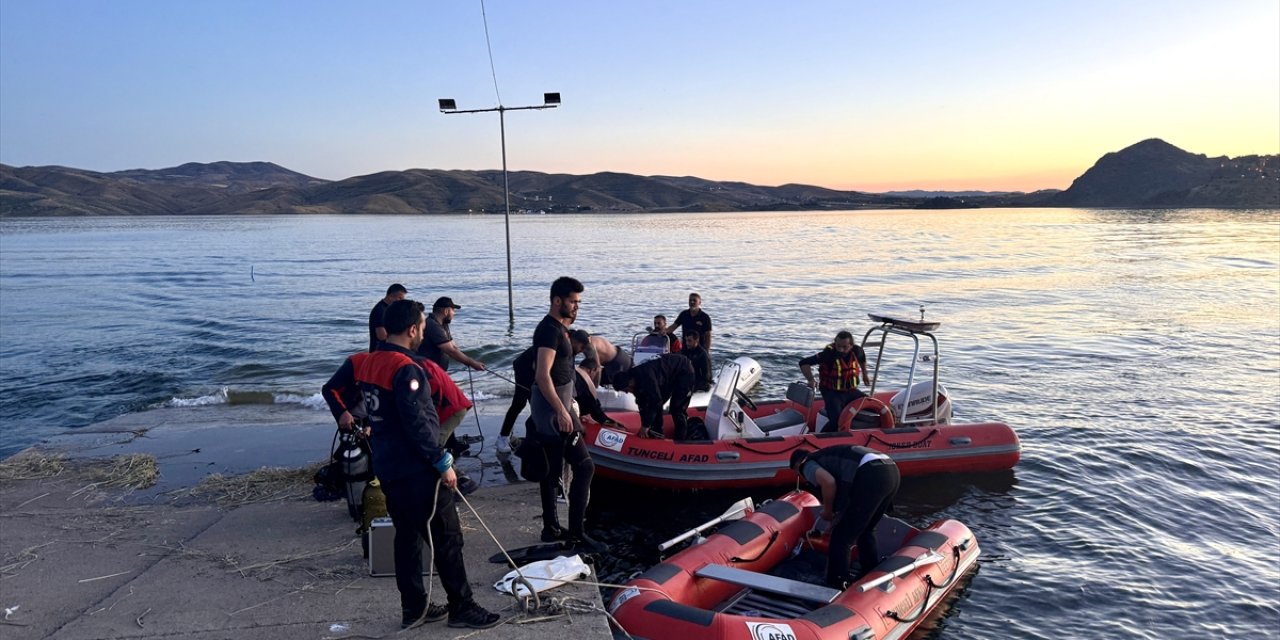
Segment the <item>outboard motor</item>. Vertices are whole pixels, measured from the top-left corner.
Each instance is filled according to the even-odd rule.
[[[358,428],[350,432],[343,432],[340,437],[341,444],[334,455],[342,470],[344,489],[343,493],[347,503],[349,514],[355,521],[360,522],[362,518],[363,493],[368,483],[374,476],[371,468],[370,453],[364,440],[360,435],[361,431]]]

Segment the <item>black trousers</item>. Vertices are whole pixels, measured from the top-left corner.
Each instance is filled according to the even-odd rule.
[[[519,415],[530,401],[532,384],[526,385],[522,385],[517,381],[511,404],[505,415],[500,432],[501,437],[506,437],[511,435],[516,421]]]
[[[860,397],[865,397],[865,393],[856,388],[841,390],[820,389],[824,404],[824,411],[828,420],[822,432],[834,432],[838,430],[840,415],[848,404]]]
[[[437,476],[432,472],[381,482],[389,513],[396,528],[393,546],[397,586],[400,592],[402,610],[408,614],[420,614],[426,606],[426,594],[422,572],[422,542],[431,536],[434,565],[446,593],[450,610],[454,611],[471,600],[473,594],[468,582],[462,555],[463,539],[453,492],[441,484],[437,493]],[[431,518],[433,504],[436,514]]]
[[[584,435],[578,415],[572,410],[574,383],[556,386],[556,393],[562,404],[570,410],[573,431],[569,433],[559,432],[551,406],[538,388],[534,386],[531,399],[531,419],[534,423],[534,429],[526,435],[533,438],[546,449],[550,471],[540,484],[540,496],[542,504],[544,525],[558,525],[558,518],[555,489],[559,482],[564,465],[569,464],[573,471],[573,478],[568,491],[569,508],[568,527],[570,535],[580,535],[584,533],[585,514],[590,494],[590,485],[594,472],[594,466],[584,441]]]
[[[679,372],[672,381],[672,393],[668,405],[674,428],[674,440],[687,440],[688,432],[688,422],[687,411],[695,385],[695,375],[692,370],[686,372]]]
[[[836,514],[831,536],[826,578],[828,585],[841,589],[848,578],[850,556],[853,543],[857,541],[861,576],[867,573],[880,563],[879,549],[874,534],[876,525],[890,507],[899,487],[900,478],[897,466],[890,461],[871,461],[858,468],[851,486],[846,489],[851,498],[848,506]]]
[[[584,523],[586,510],[590,499],[590,487],[594,472],[594,465],[581,432],[575,432],[556,442],[545,442],[550,471],[540,484],[540,495],[545,526],[558,526],[558,513],[555,487],[559,484],[564,465],[568,464],[572,471],[572,479],[568,492],[569,511],[568,516],[568,529],[571,537],[580,537],[584,532]]]

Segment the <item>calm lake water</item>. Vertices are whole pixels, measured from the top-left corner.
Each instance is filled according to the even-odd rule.
[[[766,377],[754,396],[775,399],[798,374],[795,361],[821,348],[838,329],[865,332],[868,312],[890,312],[941,320],[942,376],[956,403],[957,420],[1007,421],[1023,439],[1023,461],[1010,473],[913,480],[900,495],[899,513],[917,525],[947,517],[965,521],[984,549],[980,571],[929,634],[941,638],[1280,638],[1280,211],[1141,211],[1060,209],[513,217],[516,323],[509,325],[501,216],[257,217],[38,219],[0,220],[0,455],[9,455],[50,435],[158,405],[222,402],[226,391],[273,391],[278,400],[319,407],[317,389],[347,354],[365,347],[367,313],[390,282],[403,282],[420,301],[448,295],[462,305],[453,332],[459,344],[504,375],[547,309],[547,286],[558,275],[574,275],[588,286],[577,325],[624,343],[658,312],[673,316],[697,290],[715,323],[715,358],[751,355],[763,363]],[[455,368],[455,378],[500,405],[511,385],[491,375],[468,376]]]

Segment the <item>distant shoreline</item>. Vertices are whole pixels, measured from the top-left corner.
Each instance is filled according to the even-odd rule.
[[[588,175],[549,174],[529,171],[509,172],[448,170],[388,171],[336,181],[320,180],[268,162],[187,164],[174,168],[103,173],[57,166],[19,167],[0,165],[0,217],[315,214],[478,214],[505,213],[508,181],[511,213],[532,214],[595,213],[686,213],[774,211],[839,211],[881,209],[1063,208],[1162,209],[1211,208],[1234,209],[1280,209],[1280,155],[1211,158],[1188,152],[1153,138],[1103,156],[1065,190],[1003,193],[912,191],[879,194],[794,184],[771,187],[690,177],[648,176],[605,172]]]

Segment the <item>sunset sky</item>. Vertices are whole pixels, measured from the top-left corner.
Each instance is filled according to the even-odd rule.
[[[484,3],[499,93],[494,89],[480,0],[351,2],[262,0],[161,1],[157,0],[0,0],[0,162],[15,166],[55,164],[101,171],[167,167],[193,161],[268,161],[327,180],[407,168],[494,169],[502,167],[497,114],[442,115],[436,99],[452,96],[462,109],[540,104],[544,90],[562,93],[562,108],[506,114],[509,168],[580,175],[607,170],[648,175],[687,175],[768,185],[798,183],[870,191],[918,188],[1008,190],[1064,188],[1102,155],[1151,137],[1206,155],[1280,154],[1280,1],[1260,0],[877,2],[648,2],[488,0]]]

